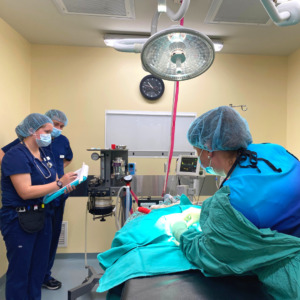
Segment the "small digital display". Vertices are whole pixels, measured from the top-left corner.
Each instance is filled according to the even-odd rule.
[[[197,157],[182,157],[181,162],[180,168],[180,172],[185,172],[196,173],[197,167]]]

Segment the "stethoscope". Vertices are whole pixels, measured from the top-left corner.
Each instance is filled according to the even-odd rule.
[[[52,175],[50,169],[52,168],[53,164],[51,162],[51,158],[45,154],[44,150],[40,147],[39,148],[42,154],[42,160],[44,160],[39,162],[44,166],[45,170],[47,170],[48,174],[49,175],[45,175],[44,173],[36,162],[36,158],[34,156],[33,161],[34,163],[37,168],[43,176],[45,179],[49,179],[51,176]],[[25,143],[23,142],[21,143],[28,149]]]
[[[48,168],[52,168],[53,164],[52,165],[50,157],[45,155],[44,151],[40,148],[42,153],[43,153],[43,160],[46,164],[48,167]]]

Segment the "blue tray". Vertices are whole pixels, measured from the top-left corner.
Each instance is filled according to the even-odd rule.
[[[66,189],[66,186],[56,192],[51,194],[46,195],[43,200],[43,203],[47,204],[48,203],[55,199],[64,193]],[[73,186],[76,186],[80,184],[86,180],[88,178],[85,176],[83,176],[83,178],[80,183],[78,179],[74,181],[69,185]]]

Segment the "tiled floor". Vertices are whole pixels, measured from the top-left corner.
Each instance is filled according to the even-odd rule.
[[[88,271],[85,267],[84,254],[80,255],[76,255],[66,258],[63,256],[56,258],[52,271],[52,275],[57,279],[63,283],[62,287],[57,290],[52,290],[42,289],[42,300],[68,300],[68,291],[76,287],[82,283],[88,275]],[[96,284],[93,289],[89,292],[77,298],[79,300],[92,300],[90,299],[105,300],[106,298],[106,293],[97,293],[96,290],[98,284]],[[93,256],[89,255],[88,260],[88,265],[93,267],[97,273],[102,273],[102,269],[100,267],[95,253]],[[5,299],[5,287],[3,283],[0,287],[0,299]]]

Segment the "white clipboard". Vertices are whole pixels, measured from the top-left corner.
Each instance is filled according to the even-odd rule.
[[[74,186],[76,186],[80,184],[87,179],[88,175],[89,166],[84,163],[83,162],[82,168],[74,172],[75,173],[78,175],[76,179],[69,184],[69,185]],[[64,193],[66,189],[66,186],[53,193],[47,194],[43,199],[43,203],[47,204],[48,203],[55,199]]]

